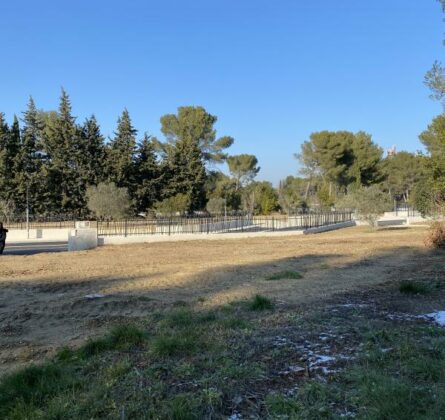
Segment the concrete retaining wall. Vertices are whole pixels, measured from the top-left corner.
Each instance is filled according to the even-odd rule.
[[[350,221],[346,222],[343,222],[330,225],[322,226],[320,227],[310,228],[303,231],[304,234],[313,234],[325,232],[344,228],[356,226],[356,225],[355,221]]]

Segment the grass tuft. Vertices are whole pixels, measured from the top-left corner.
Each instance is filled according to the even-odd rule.
[[[193,353],[198,349],[199,339],[195,334],[185,331],[185,332],[165,334],[160,335],[153,340],[152,345],[152,349],[153,353],[159,356],[189,355]]]
[[[426,284],[416,281],[408,280],[404,280],[400,283],[399,287],[399,291],[402,293],[409,294],[425,294],[429,292],[430,288]]]
[[[74,388],[76,384],[74,376],[64,368],[54,363],[50,363],[40,366],[33,365],[20,370],[8,376],[3,379],[0,388],[0,417],[5,419],[4,415],[13,407],[17,407],[19,402],[24,408],[28,405],[43,405],[46,400],[68,388]]]
[[[271,281],[286,279],[299,279],[304,278],[302,274],[296,271],[282,271],[271,275],[266,278],[266,280]]]
[[[249,303],[248,308],[253,311],[255,311],[272,310],[274,306],[271,300],[268,298],[261,295],[256,295]]]
[[[141,345],[145,342],[146,334],[136,326],[129,324],[114,326],[110,333],[109,338],[110,343],[112,348],[117,348],[135,346]]]

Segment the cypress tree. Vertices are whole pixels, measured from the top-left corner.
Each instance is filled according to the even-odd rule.
[[[27,201],[27,194],[31,211],[37,213],[44,213],[47,204],[45,201],[46,196],[45,185],[43,181],[42,165],[44,156],[42,148],[42,133],[43,125],[32,97],[29,98],[27,110],[23,114],[23,125],[21,133],[21,145],[19,154],[17,158],[16,189],[16,193],[18,204],[18,208],[21,212],[25,210]]]
[[[118,187],[127,188],[131,196],[134,196],[135,186],[135,166],[136,138],[137,130],[133,127],[129,113],[125,108],[118,120],[117,129],[115,136],[109,144],[108,150],[107,167],[108,177],[109,181],[114,182]]]
[[[8,125],[5,120],[4,114],[0,112],[0,199],[4,200],[8,199],[8,183],[10,175],[8,172],[7,155],[8,155],[7,150],[9,141],[10,133]]]
[[[84,179],[81,175],[81,160],[82,150],[79,131],[75,123],[75,119],[71,113],[71,105],[69,97],[66,92],[62,89],[59,107],[57,115],[47,114],[45,124],[45,150],[47,153],[46,169],[48,190],[50,196],[54,211],[60,211],[64,213],[80,213],[85,207],[85,188]]]
[[[92,117],[86,119],[80,131],[81,147],[81,154],[80,158],[81,166],[81,175],[84,179],[84,183],[87,185],[96,185],[104,180],[105,163],[106,157],[104,138],[100,131],[100,127],[94,115],[90,116]]]
[[[193,211],[203,209],[205,205],[206,197],[205,189],[206,175],[202,152],[199,147],[196,141],[184,139],[179,139],[167,155],[165,168],[168,172],[168,182],[163,192],[163,197],[170,197],[179,194],[186,194],[189,200],[189,204],[188,211]]]
[[[154,203],[158,200],[162,182],[159,164],[157,160],[153,139],[149,135],[145,134],[143,140],[139,143],[135,163],[135,179],[137,187],[135,192],[136,206],[138,211],[142,212],[146,211],[152,207]]]

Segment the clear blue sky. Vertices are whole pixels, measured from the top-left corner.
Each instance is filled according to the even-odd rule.
[[[311,132],[326,129],[366,130],[385,149],[396,143],[398,149],[414,151],[421,147],[417,136],[442,109],[428,98],[428,91],[423,85],[423,77],[435,59],[443,57],[442,39],[445,28],[439,3],[434,0],[210,0],[116,1],[112,0],[40,1],[3,1],[0,11],[0,109],[10,121],[14,113],[22,112],[31,93],[40,109],[56,109],[61,85],[71,96],[74,113],[80,122],[94,111],[105,135],[112,135],[119,112],[127,106],[137,129],[160,136],[159,116],[174,112],[179,105],[201,105],[219,118],[217,128],[220,135],[232,135],[236,141],[230,153],[252,153],[257,155],[262,169],[259,178],[274,181],[297,172],[297,163],[292,156]]]

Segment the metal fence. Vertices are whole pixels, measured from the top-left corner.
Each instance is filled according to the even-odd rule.
[[[328,212],[324,213],[314,213],[294,216],[262,217],[255,216],[229,217],[189,218],[154,219],[150,220],[146,219],[132,219],[117,221],[97,221],[98,236],[122,236],[145,235],[202,234],[219,233],[242,232],[277,231],[290,230],[300,230],[351,221],[353,216],[351,212]]]
[[[27,222],[26,215],[14,215],[7,218],[0,218],[0,221],[9,229],[27,229],[29,226],[29,229],[54,229],[75,228],[75,222],[78,218],[68,215],[52,215],[48,216],[36,215],[30,215]]]

